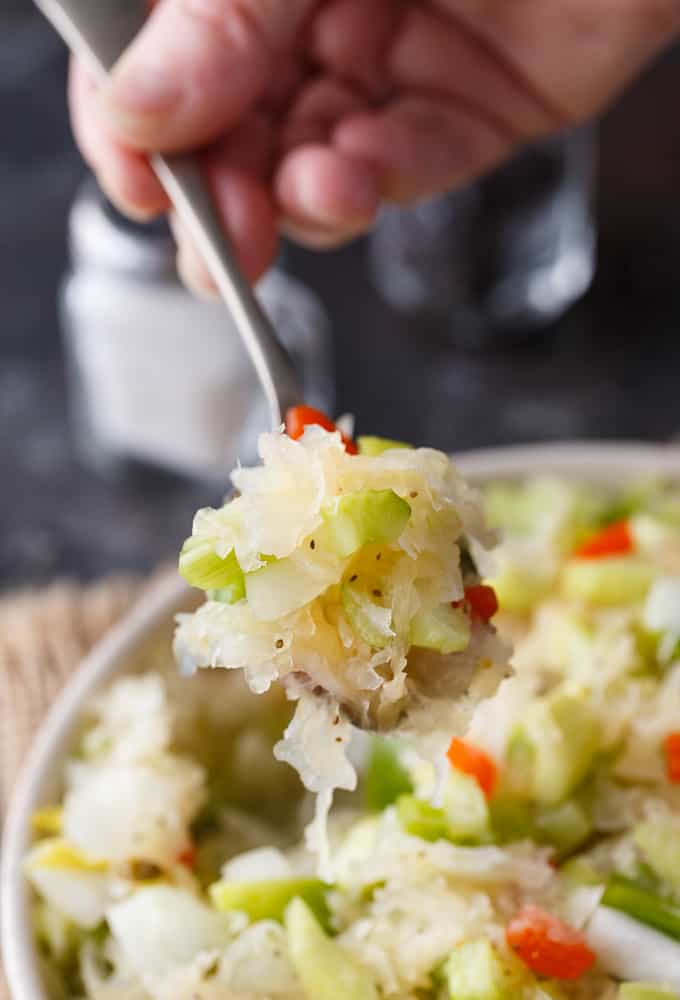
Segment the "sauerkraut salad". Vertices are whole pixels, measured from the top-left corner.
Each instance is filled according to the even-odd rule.
[[[500,600],[499,629],[514,642],[514,676],[475,708],[467,734],[451,738],[441,796],[434,800],[435,770],[405,742],[361,734],[353,755],[360,777],[358,790],[339,795],[329,818],[332,875],[323,881],[301,834],[312,807],[293,770],[273,759],[272,750],[292,711],[279,686],[254,698],[237,672],[203,671],[189,680],[158,671],[117,680],[93,702],[66,774],[64,800],[35,814],[36,842],[26,860],[26,874],[33,887],[35,928],[51,996],[116,1000],[666,1000],[680,997],[680,490],[651,483],[626,492],[547,479],[493,484],[485,494],[490,518],[503,536],[494,583]]]
[[[507,670],[508,650],[499,642],[489,619],[495,609],[495,595],[481,583],[476,561],[496,539],[486,526],[480,497],[466,483],[445,453],[372,437],[353,442],[322,415],[304,406],[290,410],[285,431],[262,435],[259,444],[260,466],[236,469],[231,478],[237,495],[220,508],[199,510],[180,557],[179,570],[190,583],[206,591],[207,600],[195,613],[180,616],[175,643],[176,658],[185,674],[205,666],[243,669],[250,690],[259,694],[279,680],[297,706],[293,720],[274,753],[295,767],[307,788],[319,793],[319,821],[311,831],[324,853],[323,822],[334,788],[354,789],[357,773],[347,753],[352,726],[416,735],[421,751],[440,761],[453,731],[463,732],[475,703],[494,692]]]

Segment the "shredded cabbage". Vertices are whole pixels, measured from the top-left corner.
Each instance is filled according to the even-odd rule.
[[[312,884],[320,934],[332,934],[331,951],[356,966],[383,1000],[441,1000],[441,969],[461,942],[487,942],[500,968],[518,969],[505,939],[508,922],[526,905],[538,906],[585,936],[598,963],[575,981],[556,982],[520,965],[517,1000],[616,1000],[619,980],[679,986],[680,942],[635,917],[604,906],[609,879],[627,879],[663,907],[680,906],[678,854],[673,838],[680,827],[680,785],[670,779],[664,748],[669,735],[680,731],[680,664],[675,599],[680,567],[677,527],[663,519],[678,513],[678,487],[626,492],[543,480],[492,487],[492,519],[506,536],[496,565],[506,581],[541,580],[508,600],[500,586],[499,633],[473,621],[468,646],[443,665],[437,649],[376,647],[358,638],[337,587],[271,622],[258,617],[246,599],[232,605],[211,601],[179,627],[178,648],[187,641],[187,668],[200,661],[241,667],[178,677],[171,663],[141,676],[117,679],[87,707],[82,738],[64,773],[63,808],[53,801],[35,817],[36,842],[25,858],[26,875],[35,894],[35,931],[48,962],[50,994],[98,1000],[317,1000],[317,972],[299,967],[301,948],[292,948],[281,898],[295,883],[301,899]],[[466,581],[456,558],[440,576],[428,531],[441,547],[457,524],[474,527],[477,508],[464,489],[437,509],[452,472],[435,453],[385,451],[381,460],[344,457],[331,434],[305,443],[266,441],[264,467],[238,474],[242,495],[234,506],[196,516],[201,531],[212,536],[221,558],[237,547],[246,576],[300,551],[299,525],[315,533],[329,490],[394,489],[401,495],[424,488],[436,518],[428,524],[423,506],[396,541],[360,552],[355,565],[382,564],[394,587],[381,605],[397,637],[422,601],[457,600]],[[611,520],[653,518],[664,545],[634,541],[633,559],[642,559],[655,580],[648,594],[608,606],[562,586],[575,547]],[[459,732],[497,777],[487,798],[472,773],[452,774],[445,750],[452,734]],[[353,727],[350,705],[358,689],[377,701],[381,724],[392,731],[384,753],[370,753],[376,737]],[[232,900],[258,899],[256,909],[219,911],[208,887],[220,878],[237,887]],[[295,517],[274,518],[278,490],[294,492]],[[284,469],[290,457],[304,490],[298,496]],[[507,641],[512,641],[514,675],[506,679]],[[259,514],[270,503],[270,523],[261,526]],[[377,781],[385,796],[363,795]],[[557,803],[551,794],[559,782],[564,794]],[[367,623],[382,632],[379,613]]]
[[[245,576],[244,599],[232,604],[209,600],[192,615],[179,615],[175,653],[185,674],[206,666],[243,670],[251,690],[260,693],[279,680],[299,706],[276,755],[297,769],[306,787],[319,793],[353,788],[356,778],[346,752],[349,741],[348,720],[368,729],[401,730],[405,736],[425,737],[424,751],[438,757],[454,733],[462,732],[478,699],[491,695],[506,671],[508,649],[495,641],[489,624],[476,624],[462,651],[447,653],[412,646],[410,633],[415,614],[463,600],[465,583],[477,582],[476,571],[462,568],[461,550],[488,548],[495,538],[486,526],[479,496],[465,483],[447,456],[431,449],[388,450],[375,457],[348,455],[338,435],[311,425],[298,442],[282,434],[264,434],[259,441],[260,466],[237,470],[231,477],[238,495],[219,510],[202,510],[196,515],[192,538],[223,559],[234,553]],[[346,518],[342,539],[358,539],[356,551],[338,553],[329,524],[338,515]],[[370,497],[380,497],[378,518],[371,520]],[[400,528],[397,538],[392,536],[392,509]],[[327,854],[323,837],[311,836]],[[358,521],[352,521],[353,503]]]

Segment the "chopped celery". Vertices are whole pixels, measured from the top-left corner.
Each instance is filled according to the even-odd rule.
[[[665,887],[654,869],[644,861],[637,861],[631,866],[631,870],[626,873],[631,882],[641,888],[650,892],[664,896],[666,896]]]
[[[442,604],[434,608],[421,609],[416,613],[411,622],[410,641],[412,645],[446,654],[458,652],[466,648],[470,640],[470,620],[461,608],[455,608],[448,604]]]
[[[317,543],[328,546],[340,558],[347,558],[365,545],[373,543],[385,544],[395,541],[401,535],[409,520],[411,513],[411,506],[391,489],[381,490],[361,490],[336,497],[326,503],[322,510],[323,523],[318,534]]]
[[[400,441],[374,436],[361,436],[357,438],[357,443],[360,454],[370,457],[376,457],[389,450],[400,449],[413,449],[413,445]]]
[[[645,821],[636,826],[633,833],[635,843],[655,872],[674,887],[680,888],[680,824],[676,821],[670,820]]]
[[[589,560],[583,559],[573,559],[566,564],[562,578],[562,587],[564,595],[568,598],[582,600],[598,606],[612,606],[633,603],[644,599],[652,584],[654,577],[654,567],[640,558],[632,556],[614,556]]]
[[[488,838],[489,833],[489,809],[483,792],[476,780],[470,776],[456,771],[450,771],[444,786],[442,807],[447,819],[448,827],[448,838],[458,843],[477,842]]]
[[[390,608],[379,603],[383,598],[382,590],[378,587],[372,587],[353,575],[350,579],[344,582],[341,589],[341,599],[344,611],[354,631],[373,648],[381,649],[395,636],[391,626],[392,615]]]
[[[606,887],[602,900],[603,905],[612,909],[618,910],[676,940],[680,940],[680,906],[656,894],[643,889],[632,880],[617,875],[612,877]]]
[[[430,842],[442,839],[461,844],[478,843],[487,839],[489,831],[488,812],[483,794],[474,781],[461,775],[453,777],[445,792],[443,808],[438,808],[412,795],[401,795],[396,803],[397,815],[402,826],[407,833]]]
[[[523,982],[528,976],[513,957],[503,958],[487,939],[465,941],[455,948],[443,966],[443,976],[447,987],[450,1000],[515,1000],[522,988]]]
[[[520,799],[530,798],[532,791],[534,761],[536,752],[535,747],[521,726],[516,726],[511,733],[505,750],[505,765],[501,773],[500,786],[498,792],[499,798]]]
[[[369,971],[334,941],[328,938],[307,905],[298,896],[287,906],[284,919],[287,934],[290,959],[300,980],[307,1000],[377,1000],[378,995],[375,983]]]
[[[538,841],[548,843],[556,848],[558,858],[567,855],[585,842],[590,836],[593,830],[593,824],[588,812],[582,803],[575,799],[570,799],[550,808],[544,808],[536,810],[534,821],[535,834]]]
[[[680,1000],[679,995],[674,991],[649,983],[638,983],[628,982],[620,985],[617,995],[617,1000]]]
[[[501,611],[516,613],[524,613],[530,611],[548,592],[552,583],[551,578],[540,574],[533,568],[529,569],[506,563],[502,568],[500,574],[489,581],[495,590]]]
[[[394,744],[380,737],[376,737],[372,739],[371,748],[364,774],[364,800],[367,808],[372,811],[381,811],[394,802],[403,794],[407,794],[413,792],[413,786],[408,773],[400,761],[397,749]]]
[[[584,778],[593,764],[599,745],[599,723],[584,691],[571,692],[559,690],[530,707],[525,724],[526,735],[533,744],[536,752],[533,759],[532,796],[538,804],[555,805],[568,796]]]
[[[493,799],[489,806],[494,839],[501,843],[509,843],[528,839],[555,847],[558,859],[567,855],[585,842],[592,832],[592,823],[585,807],[578,800],[570,799],[551,807],[534,807],[525,800],[500,796]]]
[[[510,843],[532,838],[534,831],[532,812],[530,804],[523,800],[502,796],[492,798],[489,807],[494,840],[500,843]]]
[[[200,537],[192,536],[184,542],[179,559],[179,572],[190,585],[207,591],[229,588],[234,596],[231,604],[245,596],[244,577],[233,549],[223,558],[217,555],[212,542]]]
[[[216,602],[230,605],[236,603],[245,597],[245,582],[243,574],[237,577],[229,584],[223,587],[208,590],[207,595],[208,599]]]
[[[580,857],[575,857],[564,864],[560,866],[560,874],[563,879],[575,886],[584,886],[593,887],[604,884],[606,878],[600,874],[590,862]]]
[[[293,898],[299,898],[303,900],[315,917],[324,928],[330,929],[330,913],[326,898],[329,886],[318,879],[298,877],[248,882],[229,881],[219,881],[210,886],[209,893],[214,906],[220,911],[230,911],[235,910],[245,913],[252,922],[268,919],[282,922],[286,908]]]
[[[402,826],[406,832],[427,841],[435,841],[449,838],[449,826],[447,817],[443,809],[433,807],[432,805],[411,795],[402,795],[396,802],[397,815]]]

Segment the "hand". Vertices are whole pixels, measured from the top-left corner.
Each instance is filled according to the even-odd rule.
[[[119,62],[107,84],[99,89],[78,65],[73,66],[70,94],[74,130],[82,151],[112,200],[130,215],[144,219],[171,207],[142,154],[202,148],[205,170],[224,221],[250,279],[256,279],[273,259],[279,228],[311,246],[334,246],[370,227],[382,200],[404,203],[460,185],[499,162],[523,142],[591,116],[680,30],[680,0],[158,0],[143,31]],[[180,268],[189,284],[206,290],[212,282],[182,230],[178,232]]]

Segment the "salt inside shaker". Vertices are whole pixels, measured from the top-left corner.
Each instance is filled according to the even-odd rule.
[[[199,301],[184,288],[176,274],[174,242],[164,221],[143,226],[124,219],[106,201],[91,178],[80,189],[70,215],[71,269],[61,288],[61,314],[70,377],[72,419],[81,454],[100,468],[112,470],[129,460],[220,483],[237,460],[250,461],[255,457],[257,435],[268,427],[267,410],[254,370],[223,303]],[[256,291],[297,367],[308,403],[330,411],[333,405],[329,325],[318,299],[302,284],[275,269],[260,282]]]

